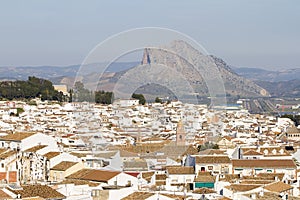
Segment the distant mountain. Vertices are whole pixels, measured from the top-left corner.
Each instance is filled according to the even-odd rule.
[[[272,82],[289,81],[297,79],[299,80],[300,78],[300,68],[290,69],[275,71],[266,70],[258,68],[233,68],[236,73],[248,79],[256,81],[268,81]]]
[[[195,70],[194,66],[199,66],[206,62],[213,62],[217,68],[218,71],[212,73],[219,73],[223,80],[227,95],[237,96],[238,95],[245,97],[268,96],[269,94],[265,89],[251,81],[237,74],[221,59],[214,56],[208,56],[202,54],[184,41],[175,41],[168,45],[167,49],[171,49],[175,53],[173,54],[164,50],[165,48],[146,48],[144,51],[144,55],[142,61],[143,65],[135,66],[145,70],[150,70],[151,65],[159,64],[163,66],[167,66],[176,71],[188,81],[190,85],[199,96],[208,96],[208,88],[201,74],[202,72]],[[126,72],[126,71],[116,73],[109,77],[100,79],[98,87],[108,90],[112,89],[114,85]],[[142,92],[150,95],[154,93],[157,95],[158,88],[157,85],[153,85],[149,84],[140,88]],[[159,73],[155,74],[157,80],[162,80],[173,70],[166,70]],[[134,82],[138,81],[143,82],[143,76],[136,75],[133,80]],[[189,62],[178,55],[184,55],[188,58],[192,58]],[[206,73],[204,68],[202,73]],[[180,90],[185,90],[188,88],[183,88]],[[182,86],[179,83],[178,87]],[[127,87],[124,84],[123,88]]]
[[[300,97],[300,79],[293,79],[295,80],[283,81],[272,82],[268,81],[255,81],[257,84],[265,88],[270,93],[272,97]]]
[[[264,88],[274,97],[299,97],[300,95],[300,68],[280,70],[276,71],[266,70],[258,68],[240,68],[232,67],[235,72],[241,76],[253,81],[258,85]]]
[[[214,63],[217,69],[214,73],[219,73],[223,80],[227,95],[247,97],[267,96],[270,94],[264,89],[263,84],[258,85],[247,78],[255,77],[255,69],[245,69],[239,68],[234,71],[221,59],[213,56],[204,55],[185,42],[181,41],[175,41],[168,45],[168,48],[173,50],[176,54],[172,54],[158,48],[149,48],[145,49],[144,56],[141,60],[143,64],[147,63],[149,66],[155,64],[155,63],[167,66],[176,70],[189,82],[189,85],[193,87],[198,96],[209,96],[208,92],[208,88],[201,74],[193,67],[207,61]],[[58,67],[52,66],[30,67],[5,67],[0,68],[0,80],[10,79],[27,80],[28,76],[34,76],[50,80],[55,84],[65,84],[72,87],[80,67],[79,65],[72,65],[74,66]],[[111,90],[124,74],[130,69],[141,67],[141,62],[116,62],[111,64],[99,81],[99,74],[98,66],[106,66],[108,63],[100,63],[84,66],[84,71],[81,72],[82,80],[88,88],[92,88],[103,89],[107,91]],[[160,87],[156,84],[147,84],[139,88],[140,92],[150,95],[166,94],[170,96],[175,94],[167,88]],[[164,79],[170,72],[170,70],[157,74],[156,78],[160,80]],[[188,58],[196,58],[189,62],[177,55],[184,55]],[[132,79],[143,81],[143,77],[138,74]],[[269,72],[263,69],[263,73],[269,73]],[[187,88],[179,88],[183,91]],[[124,87],[129,86],[126,83]],[[258,77],[261,73],[257,73]]]
[[[30,66],[10,67],[0,67],[0,80],[27,80],[29,76],[34,76],[52,81],[55,84],[59,84],[62,80],[66,79],[70,79],[74,80],[74,77],[76,77],[78,70],[79,72],[80,65],[74,65],[70,66],[38,66],[34,67]],[[114,62],[108,67],[107,72],[116,72],[128,69],[133,66],[137,65],[137,62]],[[102,63],[98,64],[91,64],[87,66],[83,66],[85,70],[84,75],[94,73],[99,65],[105,66],[109,63]]]
[[[4,79],[13,80],[27,80],[29,75],[30,76],[35,76],[41,78],[47,79],[53,81],[53,79],[57,79],[58,77],[71,76],[76,76],[76,74],[79,68],[79,65],[75,65],[71,66],[64,67],[48,66],[44,66],[32,67],[28,66],[18,67],[0,67],[0,80],[6,80]]]

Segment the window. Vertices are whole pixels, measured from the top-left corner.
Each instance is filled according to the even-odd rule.
[[[208,170],[213,170],[213,166],[208,166]]]
[[[243,169],[241,168],[236,168],[233,170],[239,171],[243,171]]]
[[[1,163],[1,168],[4,168],[4,163]]]

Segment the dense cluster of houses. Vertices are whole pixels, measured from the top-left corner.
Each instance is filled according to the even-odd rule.
[[[97,200],[108,199],[159,199],[163,200],[180,199],[300,199],[300,168],[298,164],[300,159],[300,131],[290,119],[271,116],[251,114],[242,107],[218,110],[209,109],[206,105],[185,104],[179,101],[141,105],[134,99],[119,100],[110,105],[104,105],[89,103],[71,103],[61,104],[36,100],[35,104],[23,102],[0,102],[0,199],[93,199]]]

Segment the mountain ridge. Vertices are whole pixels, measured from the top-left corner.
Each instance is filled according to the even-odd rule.
[[[281,94],[277,89],[288,88],[284,86],[292,85],[291,89],[283,94],[287,96],[291,95],[292,96],[298,95],[297,89],[298,85],[298,79],[300,82],[300,68],[274,71],[257,68],[245,67],[247,68],[233,67],[229,66],[224,60],[212,55],[204,55],[211,58],[216,65],[224,82],[226,93],[230,95],[249,96],[260,96],[264,88],[265,95],[262,96],[268,96],[268,90],[272,96],[277,96]],[[81,65],[61,66],[36,66],[32,67],[28,66],[0,68],[0,79],[3,80],[11,79],[16,80],[26,80],[30,76],[34,76],[50,80],[55,84],[65,84],[69,86],[73,84],[78,71]],[[114,62],[110,67],[103,75],[100,80],[98,80],[99,73],[95,73],[96,67],[98,65],[106,66],[108,63],[103,63],[87,66],[87,70],[85,72],[85,81],[98,81],[102,84],[106,84],[105,89],[111,89],[121,76],[133,67],[145,62],[145,58],[141,58],[141,62]],[[175,66],[174,63],[184,63],[185,67],[188,65],[182,59],[174,57],[171,59],[163,61],[164,56],[170,56],[163,52],[158,50],[149,49],[150,54],[147,57],[148,62],[153,62],[154,60],[158,60],[163,64],[168,64],[173,63],[173,67],[181,67],[179,66]],[[191,83],[191,85],[196,85],[200,89],[199,94],[203,95],[207,94],[207,88],[203,80],[196,80],[194,71],[185,71],[181,69]],[[178,42],[176,43],[169,44],[170,48],[175,48],[175,52],[178,51],[183,54],[195,54],[195,50],[190,48],[187,44]],[[142,92],[144,92],[148,86],[143,86]],[[157,93],[158,88],[157,85],[153,87]],[[202,53],[200,56],[204,56]]]

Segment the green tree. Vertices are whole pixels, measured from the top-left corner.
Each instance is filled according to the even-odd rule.
[[[73,100],[73,89],[70,89],[69,92],[69,102],[72,102]]]
[[[158,97],[155,98],[155,103],[162,103],[162,100]]]
[[[53,100],[62,101],[65,99],[64,94],[55,90],[51,82],[47,80],[38,78],[33,76],[29,77],[27,81],[19,81],[21,80],[13,81],[5,81],[0,83],[0,97],[6,99],[12,100],[13,99],[32,99],[37,97],[41,97],[42,100]]]
[[[132,98],[137,99],[139,100],[139,104],[140,104],[144,105],[146,102],[146,100],[143,94],[137,94],[133,93],[132,96]]]
[[[106,92],[102,90],[103,91],[96,91],[95,94],[95,101],[96,103],[107,104],[111,104],[112,102],[113,97],[113,93],[111,92]]]

